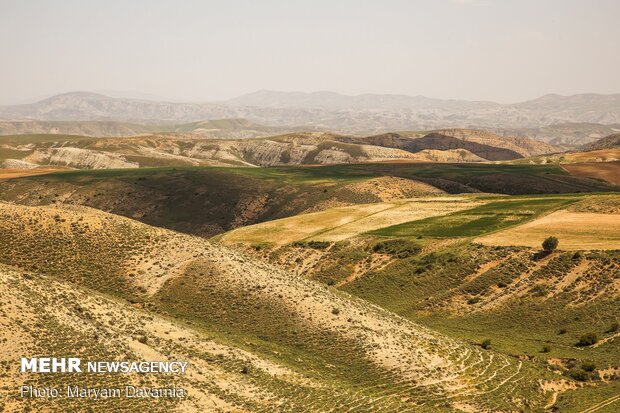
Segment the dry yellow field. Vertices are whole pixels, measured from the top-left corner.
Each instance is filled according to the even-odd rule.
[[[236,229],[221,236],[220,241],[227,243],[266,243],[272,245],[284,245],[300,240],[339,241],[352,237],[362,233],[406,222],[447,214],[465,209],[472,208],[483,203],[468,197],[447,197],[440,197],[418,198],[394,202],[334,208],[319,212],[299,215],[291,217]]]
[[[559,249],[566,250],[573,250],[620,249],[620,215],[612,214],[573,212],[561,210],[527,223],[475,239],[475,241],[485,245],[512,246],[525,246],[540,248],[543,240],[549,236],[556,236],[559,240]]]
[[[54,172],[58,172],[60,170],[57,168],[37,168],[33,169],[0,169],[0,180],[7,179],[38,175],[46,174]]]

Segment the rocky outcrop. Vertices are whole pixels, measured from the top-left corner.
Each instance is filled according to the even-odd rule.
[[[0,168],[5,169],[33,169],[38,167],[39,165],[35,163],[28,162],[23,160],[15,159],[6,159],[0,163]]]
[[[95,169],[130,168],[136,168],[140,166],[137,163],[128,161],[122,156],[111,153],[71,147],[62,147],[60,148],[53,148],[37,150],[33,153],[24,159],[28,162],[39,164],[45,164],[62,165],[74,168]]]

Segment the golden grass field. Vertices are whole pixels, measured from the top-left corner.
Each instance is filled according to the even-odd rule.
[[[559,238],[559,249],[568,250],[607,250],[620,249],[620,215],[582,212],[574,212],[561,210],[527,223],[475,239],[476,242],[486,245],[509,246],[526,246],[536,248],[540,247],[544,239],[549,236],[555,236]]]

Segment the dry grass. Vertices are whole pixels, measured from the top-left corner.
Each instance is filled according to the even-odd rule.
[[[560,241],[559,248],[563,250],[607,250],[620,249],[620,220],[617,215],[607,214],[571,212],[562,210],[522,225],[475,239],[475,241],[486,245],[513,246],[524,246],[539,248],[545,238],[551,235],[558,237]]]

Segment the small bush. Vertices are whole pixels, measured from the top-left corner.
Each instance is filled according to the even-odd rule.
[[[587,372],[593,372],[596,368],[595,364],[592,362],[583,362],[581,366],[582,369]]]
[[[480,345],[483,349],[490,349],[491,345],[491,341],[490,339],[486,339],[482,341]]]
[[[592,375],[588,372],[582,369],[578,368],[579,369],[569,370],[564,373],[564,374],[569,377],[575,380],[584,382],[590,380]]]
[[[558,332],[559,335],[562,335],[567,333],[567,329],[565,328],[561,328]]]
[[[599,341],[599,338],[597,333],[592,332],[584,334],[580,337],[578,343],[577,341],[576,346],[581,347],[589,346],[594,344]]]
[[[467,300],[467,302],[470,306],[471,305],[475,304],[481,301],[480,297],[472,297]]]
[[[551,252],[555,250],[559,243],[558,237],[550,236],[545,239],[542,244],[543,250],[547,252]]]
[[[334,315],[338,315],[340,312],[341,311],[337,308],[333,308],[331,312]]]
[[[249,367],[245,366],[241,369],[241,373],[244,374],[249,374]]]
[[[541,352],[544,353],[549,353],[551,351],[551,347],[548,345],[544,345],[542,348]]]
[[[417,254],[421,251],[421,247],[419,245],[409,242],[405,240],[396,239],[377,242],[372,248],[373,252],[387,254],[395,256],[399,258],[407,258]]]
[[[295,247],[307,248],[311,248],[317,250],[322,250],[326,249],[330,246],[330,242],[320,241],[311,241],[305,242],[301,241],[297,241],[292,244]]]
[[[549,294],[550,290],[551,289],[547,286],[541,284],[537,284],[530,290],[533,296],[539,297],[543,297]]]
[[[307,244],[310,248],[320,250],[327,249],[330,245],[330,243],[329,242],[321,241],[309,241]]]
[[[617,321],[616,321],[612,323],[610,327],[606,332],[607,333],[615,333],[619,331],[620,331],[620,323]]]

